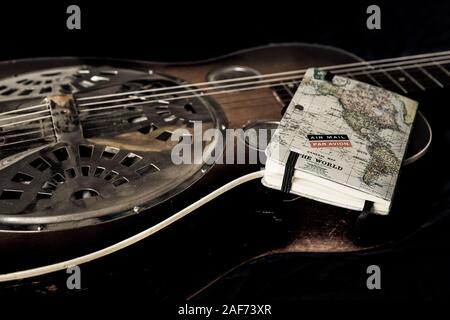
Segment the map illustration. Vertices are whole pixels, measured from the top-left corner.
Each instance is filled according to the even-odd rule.
[[[326,80],[326,72],[318,69],[309,69],[291,102],[267,150],[268,157],[284,164],[287,159],[290,149],[301,154],[295,168],[377,196],[387,200],[391,200],[417,109],[417,102],[387,90],[337,75],[330,80]]]

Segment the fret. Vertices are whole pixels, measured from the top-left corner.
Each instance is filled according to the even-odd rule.
[[[278,98],[282,101],[281,102],[285,103],[289,103],[292,98],[292,96],[288,93],[284,91],[285,92],[278,91],[277,94]]]
[[[432,75],[425,69],[422,67],[416,64],[415,64],[418,68],[434,82],[440,87],[442,88],[445,86],[440,82]]]
[[[417,91],[423,91],[434,88],[443,88],[450,85],[450,60],[436,61],[430,60],[422,64],[416,63],[394,66],[384,69],[381,67],[367,65],[366,70],[361,70],[353,73],[351,72],[341,74],[344,76],[385,88],[389,90],[397,92],[401,94],[408,94]]]
[[[364,74],[356,74],[352,75],[352,77],[359,81],[371,84],[384,88],[384,86],[376,79],[371,75],[373,74],[368,73],[363,70],[362,73]],[[351,74],[350,72],[349,74]]]
[[[290,87],[292,87],[292,83],[288,83],[288,84],[284,82],[281,82],[282,86],[284,87],[286,91],[291,97],[291,99],[294,95],[294,92],[292,91]]]
[[[403,75],[407,76],[410,83],[415,85],[417,90],[419,87],[422,91],[431,89],[442,88],[445,86],[450,84],[450,78],[440,70],[437,66],[433,65],[422,66],[418,65],[416,66],[412,65],[409,68],[401,67]],[[412,88],[411,91],[415,91]]]
[[[389,72],[382,70],[384,71],[382,71],[384,75],[390,79],[395,85],[396,83],[396,86],[402,90],[405,94],[409,92],[404,88],[406,87],[402,86],[394,77],[393,78]]]
[[[363,73],[375,84],[383,88],[385,87],[371,74],[366,72],[365,72]]]
[[[372,78],[374,78],[379,84],[379,86],[391,91],[403,93],[403,94],[407,93],[405,88],[396,81],[395,80],[392,76],[385,71],[381,69],[373,69],[370,74]]]
[[[378,66],[365,63],[365,67],[353,72],[342,72],[337,71],[336,74],[380,87],[406,95],[418,91],[424,91],[434,88],[443,88],[450,84],[450,60],[430,59],[418,62],[391,64],[387,66],[382,65]],[[281,82],[272,87],[281,103],[286,102],[293,97],[298,86],[297,80]]]
[[[436,83],[433,81],[417,67],[413,67],[415,68],[401,68],[406,72],[419,83],[427,90],[432,89],[437,87]]]
[[[432,62],[445,74],[450,77],[450,71],[449,71],[444,67],[440,64],[435,61]]]
[[[431,74],[445,87],[450,85],[450,71],[446,69],[445,65],[449,66],[448,65],[448,63],[439,63],[435,61],[433,61],[433,65],[427,68],[428,72]]]
[[[282,82],[281,83],[273,86],[271,86],[271,88],[275,94],[276,97],[280,102],[283,106],[289,104],[292,98],[292,96],[289,91],[287,91],[285,86],[284,86]]]
[[[397,89],[399,88],[394,88],[394,91],[398,92],[398,93],[407,95],[408,94],[412,92],[420,90],[417,85],[417,84],[410,80],[411,74],[409,78],[405,73],[404,73],[397,67],[392,67],[395,69],[389,70],[388,74],[394,79],[407,91],[406,93],[402,90]]]
[[[399,66],[397,68],[399,69],[402,74],[403,74],[413,83],[419,88],[424,91],[426,90],[425,87],[408,72]]]

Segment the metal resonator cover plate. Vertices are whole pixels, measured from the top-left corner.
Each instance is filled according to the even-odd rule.
[[[171,159],[172,147],[179,142],[171,139],[174,130],[182,128],[192,132],[195,121],[201,121],[203,129],[214,128],[225,130],[227,123],[221,111],[210,99],[198,95],[170,94],[164,89],[185,83],[180,80],[151,71],[146,63],[129,61],[63,58],[58,59],[20,60],[0,64],[0,230],[13,230],[28,231],[65,229],[94,224],[133,214],[162,202],[185,189],[201,177],[210,166],[204,163],[175,165]],[[82,138],[71,141],[57,139],[52,129],[52,117],[47,114],[44,106],[39,116],[32,115],[28,108],[42,103],[47,96],[72,94],[77,99],[94,96],[150,89],[161,88],[157,93],[167,93],[157,102],[124,106],[124,101],[83,107],[78,107]],[[125,95],[118,98],[130,98],[126,102],[145,102],[146,96],[154,92]],[[202,143],[204,148],[215,144],[214,140]],[[101,109],[102,106],[116,106],[109,109]],[[11,114],[20,116],[19,122]],[[190,144],[195,144],[191,135]]]

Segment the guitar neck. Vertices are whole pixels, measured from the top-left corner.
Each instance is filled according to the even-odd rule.
[[[406,96],[419,92],[437,89],[442,89],[450,85],[450,60],[446,51],[437,53],[381,60],[369,62],[360,62],[343,65],[329,66],[323,68],[336,74],[378,86]],[[0,126],[0,151],[7,149],[15,149],[20,145],[37,141],[47,143],[55,140],[53,124],[49,109],[44,105],[24,108],[16,113],[4,112]],[[125,119],[139,118],[142,112],[137,109],[124,108],[131,98],[125,99],[120,95],[118,101],[127,100],[116,105],[96,106],[90,107],[80,119],[83,125],[84,133],[88,138],[102,131],[120,131],[139,130],[147,128],[151,129],[152,122],[150,118],[144,123],[127,123],[120,126],[112,125],[114,119],[120,120]],[[282,75],[283,81],[277,81],[275,77],[266,78],[260,82],[256,79],[242,79],[240,84],[236,78],[236,83],[222,83],[216,87],[211,83],[208,88],[204,84],[200,90],[205,90],[207,95],[221,94],[243,90],[269,87],[276,92],[279,99],[283,104],[288,104],[291,100],[302,77],[302,70],[294,70]],[[159,91],[155,93],[144,91],[149,100],[167,99],[167,93]],[[177,88],[168,89],[178,93],[195,97],[196,93],[190,90],[186,94],[183,87]],[[152,101],[136,102],[132,101],[131,105],[147,104]],[[102,113],[96,113],[102,109],[106,110]],[[156,97],[159,93],[163,97]]]
[[[405,65],[401,63],[397,64],[391,64],[387,67],[381,66],[372,66],[369,61],[363,68],[349,68],[356,69],[347,72],[345,68],[332,72],[336,74],[366,83],[381,87],[405,96],[409,96],[416,93],[439,89],[443,89],[450,86],[450,60],[442,60],[430,60],[425,63],[418,63]],[[271,87],[276,93],[278,98],[284,105],[288,105],[293,97],[301,78],[297,81],[293,82],[280,82]]]
[[[353,75],[350,73],[348,76],[359,81],[366,82],[407,96],[412,93],[423,91],[438,89],[442,89],[450,85],[450,62],[444,61],[446,62],[434,62],[421,65],[419,64],[413,65],[405,68],[400,65],[388,68],[379,68],[379,72],[359,72]]]

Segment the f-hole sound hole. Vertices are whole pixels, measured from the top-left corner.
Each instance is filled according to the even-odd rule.
[[[90,168],[90,166],[82,166],[81,169],[81,175],[84,176],[89,176]]]
[[[53,175],[52,179],[57,182],[57,183],[62,184],[65,182],[65,179],[63,175],[59,173],[55,173],[57,174]]]
[[[127,167],[129,167],[136,163],[142,159],[143,158],[133,153],[129,153],[121,162],[121,164]]]
[[[13,183],[14,182],[20,183],[25,185],[29,185],[32,181],[34,179],[33,176],[23,173],[19,172],[12,178]]]
[[[53,151],[53,153],[59,162],[61,162],[66,160],[70,157],[69,156],[67,149],[64,147],[57,149]]]
[[[91,145],[79,145],[79,154],[81,158],[91,158],[93,153],[93,146]]]
[[[105,170],[105,168],[101,167],[97,167],[94,172],[94,176],[96,177],[100,177]]]
[[[166,141],[170,139],[172,135],[172,133],[168,131],[165,131],[163,132],[155,138],[161,141]]]
[[[118,173],[114,171],[112,171],[108,173],[104,178],[104,180],[109,181],[110,181],[115,177],[119,174]]]
[[[142,176],[159,171],[161,170],[153,164],[151,164],[136,170],[136,174],[137,173]]]
[[[84,189],[77,191],[72,194],[72,200],[80,200],[98,197],[99,195],[99,194],[96,190],[92,189]]]
[[[23,191],[21,190],[3,190],[1,194],[0,195],[0,200],[16,200],[20,199],[23,193]]]
[[[50,167],[50,164],[42,158],[39,157],[31,162],[30,163],[31,166],[36,169],[40,171],[44,171]]]
[[[119,149],[107,146],[106,146],[101,156],[102,159],[112,160],[116,155],[119,151]]]
[[[112,182],[112,184],[116,187],[117,187],[124,184],[128,183],[128,179],[125,178],[125,177],[121,177]]]
[[[38,200],[49,199],[52,197],[52,193],[44,192],[38,192],[36,196],[37,201]]]

